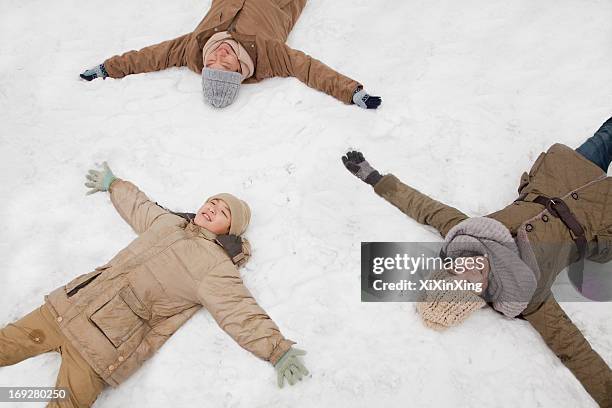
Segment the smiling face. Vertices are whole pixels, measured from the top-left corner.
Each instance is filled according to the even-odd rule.
[[[213,69],[236,72],[240,72],[241,66],[238,57],[230,45],[226,43],[223,43],[207,56],[205,63],[205,67]]]
[[[215,198],[205,203],[198,211],[194,219],[194,223],[218,235],[223,234],[227,234],[229,231],[231,223],[231,213],[228,205],[222,200]]]

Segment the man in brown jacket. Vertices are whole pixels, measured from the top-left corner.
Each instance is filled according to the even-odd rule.
[[[551,285],[562,270],[583,257],[602,263],[612,260],[612,177],[607,177],[606,172],[612,160],[612,117],[589,139],[575,151],[561,144],[556,144],[538,158],[529,172],[522,174],[517,200],[501,210],[485,217],[484,221],[499,224],[517,244],[520,249],[520,261],[530,272],[536,282],[531,289],[533,294],[517,316],[528,321],[540,334],[545,342],[582,384],[588,393],[603,407],[612,407],[612,372],[604,360],[599,356],[561,308],[551,293]],[[474,223],[463,212],[435,200],[404,184],[392,174],[382,175],[371,167],[360,152],[350,152],[342,159],[345,165],[353,174],[374,187],[375,192],[417,221],[436,228],[444,238]],[[434,322],[427,321],[428,325],[445,326],[450,321],[461,321],[462,317],[458,319],[450,319],[442,314],[436,314],[440,319]],[[491,264],[484,285],[493,283],[492,277],[501,272]],[[496,276],[497,280],[507,278],[513,279],[517,276]],[[460,307],[462,314],[468,308],[465,304]],[[516,269],[505,272],[512,275]],[[530,282],[526,278],[521,283]],[[498,311],[506,310],[501,306]]]
[[[354,103],[363,108],[375,109],[381,104],[381,98],[368,95],[359,83],[341,74],[314,58],[288,46],[286,40],[306,4],[306,0],[213,0],[211,8],[204,18],[192,32],[171,40],[109,58],[104,63],[87,70],[79,76],[88,81],[100,77],[120,78],[127,75],[185,66],[197,73],[202,73],[202,83],[205,99],[213,106],[221,108],[232,103],[242,82],[253,83],[272,77],[295,77],[309,86],[326,93],[347,104]]]
[[[292,385],[308,373],[298,357],[306,353],[292,347],[293,341],[286,339],[272,320],[258,304],[244,285],[236,265],[243,265],[250,253],[249,242],[241,237],[250,222],[250,209],[245,202],[225,193],[215,195],[208,199],[196,214],[187,216],[170,212],[151,201],[130,182],[115,178],[105,162],[103,171],[90,171],[86,185],[92,188],[89,193],[109,190],[111,200],[119,214],[139,236],[106,264],[80,276],[46,296],[44,305],[0,331],[0,366],[12,365],[36,355],[53,350],[61,352],[62,362],[55,386],[68,388],[70,398],[60,401],[53,401],[50,406],[73,407],[90,407],[106,384],[117,387],[158,350],[173,333],[202,307],[206,308],[217,322],[238,344],[258,357],[273,364],[277,372],[278,385],[282,387],[285,378]]]

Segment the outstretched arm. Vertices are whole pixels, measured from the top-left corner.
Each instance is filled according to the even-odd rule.
[[[86,194],[91,194],[100,191],[109,191],[111,200],[117,211],[124,220],[133,228],[136,233],[140,234],[147,230],[151,225],[163,216],[168,216],[173,218],[173,222],[177,222],[181,219],[176,217],[152,201],[132,183],[115,177],[108,165],[104,162],[102,171],[94,170],[90,170],[86,177],[89,181],[84,184],[91,189]]]
[[[398,178],[391,174],[386,174],[374,187],[375,192],[406,214],[420,223],[434,227],[444,238],[452,227],[467,219],[469,217],[457,209],[435,200],[413,188],[401,182]]]
[[[404,184],[392,174],[382,175],[370,166],[361,153],[352,151],[342,158],[346,168],[353,174],[367,183],[373,186],[376,193],[384,198],[407,215],[422,224],[429,225],[437,229],[444,237],[451,228],[467,218],[467,215],[456,209],[435,200]]]
[[[271,362],[274,366],[291,347],[294,342],[286,339],[281,333],[277,326],[256,301],[244,285],[237,269],[228,259],[209,271],[200,282],[196,292],[200,302],[211,314],[220,327],[236,341],[239,345],[260,358]]]
[[[574,375],[597,403],[602,407],[611,406],[612,402],[612,372],[603,359],[591,347],[580,331],[572,322],[552,296],[550,296],[536,311],[524,317],[540,334],[550,349],[558,356],[561,361]]]
[[[113,78],[121,78],[127,75],[148,72],[159,71],[174,66],[185,66],[185,51],[191,34],[186,34],[174,39],[162,42],[158,44],[146,47],[138,51],[133,50],[120,55],[113,56],[100,65],[92,68],[81,74],[81,78],[91,80],[97,77],[104,77],[109,76]]]
[[[353,97],[357,93],[357,100],[365,104],[369,98],[372,98],[370,102],[371,108],[376,108],[380,103],[380,98],[368,96],[362,89],[361,84],[354,80],[341,74],[318,60],[298,50],[293,49],[279,41],[270,41],[267,46],[273,75],[283,77],[295,77],[310,87],[326,93],[345,103],[350,104],[355,103]],[[378,98],[377,104],[373,102]],[[367,106],[358,105],[362,107],[369,107]]]

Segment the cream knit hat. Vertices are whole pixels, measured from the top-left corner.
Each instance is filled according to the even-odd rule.
[[[427,291],[423,300],[417,303],[417,309],[427,327],[437,330],[443,330],[449,327],[458,325],[467,319],[470,314],[486,305],[485,301],[473,291],[465,290],[449,290],[438,289]],[[436,271],[430,275],[429,280],[443,280],[450,283],[458,278],[444,271]]]
[[[220,193],[210,197],[206,200],[207,202],[213,199],[219,199],[224,201],[229,207],[231,214],[230,234],[237,235],[242,235],[248,227],[250,221],[251,213],[250,209],[247,203],[228,193]]]

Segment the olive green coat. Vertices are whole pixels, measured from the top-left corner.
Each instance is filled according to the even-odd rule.
[[[553,217],[543,206],[529,201],[539,195],[562,198],[585,229],[588,242],[588,259],[603,263],[612,260],[612,178],[591,162],[567,146],[555,144],[546,153],[542,153],[529,172],[522,174],[518,193],[527,201],[513,202],[503,209],[487,216],[499,221],[507,227],[515,237],[521,235],[529,242],[532,256],[526,263],[537,270],[538,285],[535,295],[521,316],[532,324],[550,348],[573,373],[595,400],[602,406],[609,407],[612,403],[612,372],[605,362],[591,347],[579,330],[563,311],[552,295],[550,288],[558,274],[567,266],[578,258],[578,251],[567,228],[560,219]],[[434,200],[401,182],[394,176],[390,174],[383,177],[375,186],[375,191],[406,214],[420,223],[432,226],[445,236],[452,227],[469,217],[463,212]]]
[[[109,262],[89,273],[80,276],[46,296],[45,300],[64,335],[101,378],[114,387],[119,385],[156,352],[175,331],[203,306],[223,329],[241,346],[255,355],[274,364],[290,347],[293,342],[284,338],[276,325],[258,304],[244,285],[239,272],[223,249],[214,242],[215,234],[169,212],[152,202],[130,182],[116,179],[110,186],[111,200],[118,212],[139,236]]]
[[[254,63],[255,69],[254,75],[246,80],[245,83],[254,83],[270,77],[295,77],[309,86],[326,93],[348,104],[352,103],[352,96],[359,83],[337,72],[320,61],[298,50],[293,49],[286,44],[287,37],[292,29],[306,3],[306,0],[213,0],[210,10],[194,30],[177,38],[144,48],[138,51],[131,51],[108,59],[103,63],[110,77],[119,78],[131,74],[163,70],[167,68],[185,66],[199,74],[203,67],[202,49],[210,37],[218,32],[227,31],[246,49]]]

